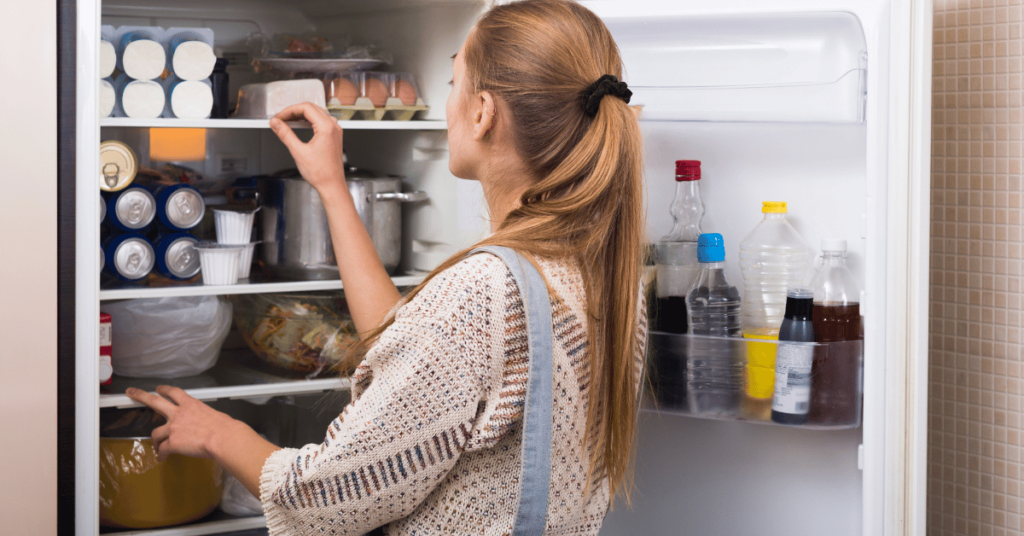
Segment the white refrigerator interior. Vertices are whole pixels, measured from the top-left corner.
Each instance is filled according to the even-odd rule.
[[[724,235],[729,279],[743,291],[738,262],[739,243],[761,219],[761,201],[787,201],[790,220],[815,251],[824,237],[848,240],[850,266],[863,291],[861,303],[864,327],[864,410],[860,428],[824,431],[702,419],[645,411],[641,415],[632,510],[620,501],[606,519],[602,534],[774,534],[856,536],[910,534],[893,525],[885,500],[915,484],[895,479],[892,418],[922,409],[892,397],[892,366],[922,357],[894,351],[910,335],[888,329],[895,317],[914,315],[905,304],[887,299],[894,270],[906,270],[919,256],[907,245],[927,236],[919,221],[893,221],[893,180],[917,185],[927,170],[896,174],[896,161],[915,159],[900,133],[927,131],[927,118],[895,105],[913,81],[890,76],[893,33],[929,4],[893,7],[887,0],[718,0],[584,0],[605,20],[619,44],[644,131],[649,240],[656,241],[669,230],[675,159],[702,161],[701,192],[707,209],[702,230]],[[412,122],[345,121],[345,148],[351,163],[405,177],[404,189],[426,191],[431,201],[404,210],[401,274],[429,269],[488,232],[487,214],[479,186],[450,176],[444,123],[451,59],[484,7],[473,0],[395,0],[365,1],[183,0],[172,5],[156,0],[78,1],[78,199],[77,276],[76,526],[78,535],[99,535],[98,488],[99,411],[125,402],[97,392],[96,329],[101,301],[152,294],[101,291],[96,245],[99,241],[95,170],[100,140],[118,139],[140,148],[148,145],[150,127],[195,126],[207,128],[207,160],[194,166],[213,175],[228,162],[241,174],[271,173],[294,164],[262,120],[149,120],[99,119],[95,74],[98,69],[100,24],[213,28],[217,55],[248,63],[250,33],[313,32],[334,39],[346,34],[353,43],[376,43],[395,56],[389,70],[413,72],[429,111]],[[203,392],[209,400],[322,392],[341,383],[283,383],[271,389],[241,385]],[[218,521],[140,534],[211,534],[263,526],[262,517]],[[229,70],[232,92],[256,77],[235,66]],[[204,293],[259,292],[242,287]],[[298,282],[274,291],[308,290]],[[919,31],[909,45],[931,37]],[[143,150],[140,163],[151,164]]]

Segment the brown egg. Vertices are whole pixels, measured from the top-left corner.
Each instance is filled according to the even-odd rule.
[[[416,90],[412,84],[404,80],[398,79],[395,85],[395,96],[401,100],[403,105],[410,106],[416,104],[417,96]]]
[[[331,91],[331,98],[338,100],[339,104],[345,106],[354,105],[358,95],[358,91],[355,85],[347,78],[338,78],[333,80]]]
[[[387,86],[379,79],[367,76],[364,87],[364,94],[363,96],[369,99],[375,107],[381,107],[385,106],[389,93]]]

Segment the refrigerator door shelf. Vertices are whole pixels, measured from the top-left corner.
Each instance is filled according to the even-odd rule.
[[[861,417],[863,344],[860,340],[826,343],[807,343],[712,337],[650,332],[647,363],[651,389],[644,402],[643,410],[715,420],[737,421],[815,430],[843,430],[860,427]],[[781,424],[772,420],[773,393],[784,398],[783,405],[803,410],[807,422],[797,424]],[[788,377],[789,389],[780,390],[771,382],[779,377]],[[751,389],[766,392],[767,398],[752,398],[747,396]],[[753,387],[750,380],[759,376],[766,385]],[[776,365],[793,364],[795,368],[780,370]],[[753,366],[758,362],[767,369]]]
[[[817,12],[744,15],[683,15],[659,17],[608,18],[606,22],[619,46],[626,69],[625,77],[634,92],[633,102],[643,106],[642,118],[648,120],[683,121],[860,123],[864,121],[866,101],[867,49],[863,30],[857,17],[848,12]]]

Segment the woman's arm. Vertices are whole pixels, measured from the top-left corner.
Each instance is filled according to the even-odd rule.
[[[386,272],[369,235],[359,216],[344,177],[343,144],[343,132],[336,119],[317,106],[306,103],[286,108],[270,121],[271,128],[289,150],[301,175],[315,188],[321,197],[327,214],[334,248],[350,312],[358,333],[366,333],[379,325],[402,297]],[[304,118],[312,124],[314,135],[310,142],[304,144],[284,121]]]
[[[166,419],[167,423],[153,431],[152,436],[158,461],[164,461],[170,453],[202,458],[212,458],[243,484],[255,497],[260,497],[260,473],[267,459],[280,448],[265,440],[247,425],[211,408],[202,402],[193,398],[180,388],[160,385],[155,394],[132,388],[125,391],[128,397],[151,408]]]

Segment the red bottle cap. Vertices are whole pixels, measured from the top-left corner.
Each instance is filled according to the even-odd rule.
[[[698,160],[676,160],[676,181],[692,181],[701,179],[701,162]]]

